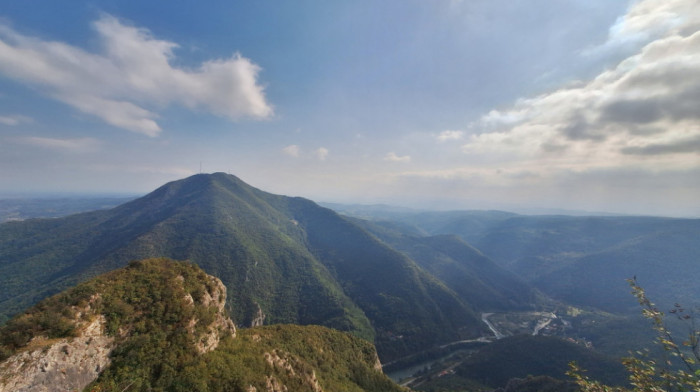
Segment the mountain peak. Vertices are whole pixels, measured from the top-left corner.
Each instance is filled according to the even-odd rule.
[[[287,323],[320,325],[350,332],[376,343],[382,360],[390,360],[415,350],[480,335],[483,328],[471,305],[405,255],[387,245],[355,223],[309,200],[276,195],[256,189],[234,176],[222,173],[196,175],[166,184],[147,195],[108,211],[100,211],[35,224],[0,227],[0,248],[17,262],[0,265],[0,286],[8,287],[0,296],[0,305],[5,301],[17,308],[97,274],[122,267],[130,260],[159,257],[193,261],[209,273],[221,279],[230,292],[229,309],[234,320],[240,326]],[[29,291],[12,278],[13,267],[21,265],[24,271],[32,271],[21,279],[40,283]],[[24,248],[14,248],[28,237],[25,230],[35,230],[40,246],[27,255]],[[51,264],[51,269],[39,267]]]

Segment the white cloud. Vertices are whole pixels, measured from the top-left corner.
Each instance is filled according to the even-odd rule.
[[[297,158],[300,156],[301,150],[299,146],[297,145],[291,145],[284,147],[282,150],[283,153],[291,157]]]
[[[100,146],[100,142],[93,138],[70,138],[66,139],[52,138],[29,136],[31,137],[24,137],[16,139],[20,143],[39,147],[58,151],[71,152],[92,152],[98,150]]]
[[[438,142],[443,142],[453,140],[460,140],[464,135],[464,131],[454,130],[445,130],[440,133],[437,137]]]
[[[10,115],[8,116],[0,116],[0,124],[6,125],[9,126],[15,126],[24,123],[30,123],[34,121],[30,117],[19,115]]]
[[[647,0],[633,2],[625,15],[620,18],[610,29],[608,41],[604,45],[620,46],[631,41],[638,41],[642,43],[647,43],[657,38],[675,34],[685,34],[696,31],[700,26],[700,7],[696,0]]]
[[[329,150],[327,148],[321,147],[314,152],[319,160],[323,161],[327,158],[329,154]]]
[[[314,150],[310,151],[303,151],[299,145],[293,144],[282,148],[282,152],[286,155],[293,158],[300,158],[307,159],[314,158],[321,161],[325,161],[329,155],[330,151],[324,147],[320,147]]]
[[[614,25],[610,27],[607,40],[602,44],[586,49],[581,52],[584,61],[594,59],[606,61],[613,60],[620,60],[637,52],[645,45],[658,39],[672,35],[686,35],[690,32],[697,31],[700,26],[700,8],[695,0],[646,0],[642,1],[632,0],[626,13],[617,19]]]
[[[97,116],[110,125],[137,132],[153,137],[157,136],[161,130],[159,126],[153,119],[157,117],[156,114],[132,103],[127,101],[120,101],[108,99],[87,95],[76,95],[74,96],[62,96],[59,99],[83,112]]]
[[[92,53],[64,43],[39,39],[23,35],[6,26],[0,25],[0,73],[39,88],[44,93],[81,111],[98,117],[111,125],[151,136],[157,135],[161,129],[155,120],[158,116],[155,111],[168,105],[175,104],[225,117],[234,120],[244,117],[263,118],[271,116],[273,111],[265,98],[263,88],[257,80],[261,68],[236,52],[228,58],[207,61],[192,69],[175,67],[171,63],[175,58],[173,50],[179,46],[175,43],[154,38],[148,30],[126,25],[108,14],[92,23],[102,48],[101,53]]]
[[[411,157],[407,155],[403,156],[399,156],[394,152],[390,152],[385,155],[384,160],[386,161],[393,162],[408,163],[411,161]]]
[[[498,164],[508,167],[539,166],[548,170],[599,170],[618,167],[636,167],[648,170],[687,170],[698,166],[700,150],[700,76],[700,5],[695,1],[667,1],[647,0],[635,4],[627,15],[619,21],[611,39],[633,35],[659,25],[666,26],[661,33],[655,31],[649,34],[659,35],[612,69],[606,71],[589,81],[532,98],[522,99],[506,110],[491,111],[469,127],[473,132],[462,149],[476,162]]]

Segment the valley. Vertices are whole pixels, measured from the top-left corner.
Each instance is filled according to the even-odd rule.
[[[0,392],[700,392],[700,0],[472,1],[459,0],[313,1],[6,1],[0,7]]]
[[[350,210],[335,204],[336,212],[303,198],[276,195],[254,188],[230,174],[201,174],[166,184],[142,197],[109,209],[88,211],[62,217],[0,223],[0,322],[10,323],[27,308],[48,297],[142,259],[163,257],[188,261],[221,281],[229,294],[222,306],[240,332],[281,325],[318,326],[350,334],[374,346],[387,375],[416,391],[463,390],[489,390],[529,375],[547,377],[529,381],[571,383],[565,374],[569,361],[581,362],[595,377],[615,386],[625,382],[619,359],[631,350],[650,348],[654,338],[648,323],[642,319],[625,279],[636,275],[662,304],[682,301],[692,307],[700,292],[692,276],[700,275],[693,253],[700,250],[700,243],[691,239],[700,234],[700,220],[634,217],[526,216],[497,211],[420,212],[390,209]]]
[[[555,312],[542,312],[533,311],[529,312],[491,313],[481,313],[481,319],[488,327],[491,333],[475,339],[452,342],[438,347],[442,350],[437,358],[431,358],[403,368],[396,368],[396,363],[385,364],[385,368],[393,369],[386,374],[399,384],[421,391],[421,386],[430,380],[436,379],[455,374],[454,369],[479,351],[482,346],[504,338],[521,335],[542,336],[555,336],[590,349],[594,349],[592,343],[584,338],[577,337],[576,331],[572,331],[572,323],[565,318],[571,315],[570,311],[559,317]]]

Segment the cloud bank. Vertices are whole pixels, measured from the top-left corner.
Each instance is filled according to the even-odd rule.
[[[431,164],[387,175],[386,183],[393,189],[411,190],[413,199],[432,200],[442,206],[478,208],[518,208],[522,206],[541,206],[588,210],[685,216],[698,214],[697,201],[700,190],[700,3],[695,0],[645,0],[632,2],[627,11],[610,29],[608,37],[595,48],[579,53],[583,60],[594,52],[616,62],[586,80],[573,81],[537,96],[524,96],[507,106],[489,111],[459,131],[449,130],[427,134],[421,143],[412,141],[411,155],[417,155]],[[385,161],[402,161],[396,154],[386,154]],[[434,144],[426,144],[429,135]]]
[[[594,79],[532,98],[521,99],[508,109],[492,111],[470,125],[471,134],[461,149],[475,159],[522,167],[531,164],[559,170],[586,170],[610,167],[641,167],[652,170],[686,170],[698,166],[700,150],[700,49],[700,4],[692,0],[657,1],[648,0],[635,3],[611,30],[607,45],[643,39],[649,40],[639,51],[623,60],[615,67],[601,73]]]
[[[235,120],[245,117],[264,118],[272,115],[273,109],[266,101],[263,88],[258,82],[259,66],[237,53],[228,58],[209,60],[192,69],[179,68],[171,64],[175,58],[174,50],[179,46],[172,42],[156,39],[148,30],[126,25],[113,16],[105,15],[93,23],[101,49],[99,54],[60,42],[44,40],[24,35],[5,25],[0,25],[0,74],[36,87],[47,96],[67,104],[80,111],[97,117],[110,125],[150,136],[157,136],[161,130],[157,120],[157,110],[174,104]]]

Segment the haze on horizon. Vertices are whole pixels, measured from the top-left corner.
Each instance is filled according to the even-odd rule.
[[[700,5],[696,0],[570,1],[518,2],[483,0],[313,2],[199,2],[79,1],[68,7],[58,2],[44,1],[7,3],[0,10],[0,194],[22,194],[38,192],[144,194],[167,182],[201,172],[228,172],[263,190],[328,202],[386,204],[435,209],[561,209],[653,215],[700,216],[700,38]]]

